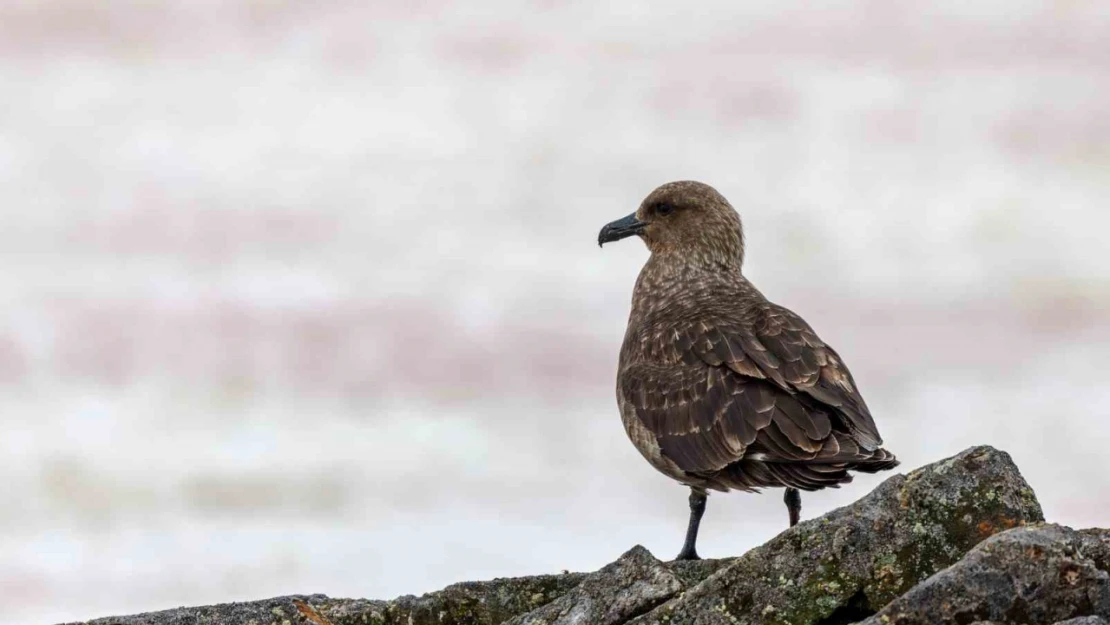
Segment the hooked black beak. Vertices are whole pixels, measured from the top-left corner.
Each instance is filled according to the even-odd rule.
[[[620,219],[612,222],[604,226],[601,230],[598,237],[599,248],[605,243],[619,240],[639,233],[646,227],[647,223],[639,220],[634,213]]]

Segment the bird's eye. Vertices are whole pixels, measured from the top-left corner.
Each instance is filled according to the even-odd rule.
[[[666,216],[672,214],[676,208],[672,205],[667,203],[660,203],[656,205],[655,210],[656,213],[661,216]]]

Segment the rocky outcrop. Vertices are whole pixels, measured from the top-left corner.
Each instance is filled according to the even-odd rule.
[[[662,562],[638,545],[596,573],[542,576],[458,584],[428,595],[384,601],[329,598],[321,595],[286,597],[258,602],[176,610],[89,622],[98,625],[238,624],[481,625],[755,624],[834,625],[861,622],[866,625],[972,623],[1100,625],[1110,621],[1110,532],[1103,530],[1076,531],[1043,523],[1042,512],[1033,493],[1007,454],[988,447],[978,447],[904,475],[894,476],[858,502],[796,526],[738,558],[695,562]]]
[[[644,547],[636,546],[616,561],[590,576],[568,593],[542,607],[507,621],[505,625],[573,625],[579,623],[602,625],[618,625],[637,615],[641,614],[672,597],[683,589],[683,585],[674,572],[656,559]]]
[[[980,621],[1008,623],[1050,623],[1065,622],[1076,625],[1077,620],[1094,615],[1110,616],[1110,561],[1106,558],[1110,548],[1110,530],[1080,532],[1054,525],[1042,525],[1009,531],[984,541],[953,566],[930,578],[894,600],[874,616],[864,621],[864,625],[935,625],[958,624]]]
[[[579,585],[588,575],[580,573],[568,573],[560,575],[538,576],[456,584],[421,597],[405,596],[388,602],[357,599],[333,599],[324,595],[290,596],[259,601],[192,608],[182,608],[132,616],[107,618],[90,621],[89,625],[277,625],[310,623],[316,625],[383,625],[406,624],[421,625],[434,623],[438,625],[495,625],[549,603]]]
[[[1007,454],[984,446],[917,470],[906,476],[896,476],[856,503],[802,523],[748,553],[695,588],[633,622],[641,625],[675,622],[701,625],[738,622],[795,625],[826,622],[851,622],[867,616],[929,576],[956,561],[972,547],[997,531],[1044,519],[1038,502]]]

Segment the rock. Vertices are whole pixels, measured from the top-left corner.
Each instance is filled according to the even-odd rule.
[[[1076,617],[1110,617],[1110,576],[1105,563],[1096,560],[1110,545],[1110,530],[1079,532],[1057,525],[1041,525],[1010,530],[984,541],[957,563],[925,581],[892,602],[877,614],[863,622],[867,625],[929,625],[960,624],[978,620],[1012,623],[1047,623],[1066,622],[1077,625]]]
[[[949,459],[891,478],[858,502],[792,528],[738,559],[662,563],[641,547],[635,547],[613,563],[592,574],[569,574],[462,583],[419,597],[407,596],[386,602],[310,595],[198,608],[188,608],[89,622],[93,625],[489,625],[570,625],[763,623],[841,625],[863,620],[884,609],[877,618],[913,614],[912,597],[932,597],[928,586],[976,558],[1011,558],[983,563],[1004,571],[1005,562],[1015,562],[1014,539],[998,537],[960,561],[978,543],[998,532],[1043,521],[1040,505],[1007,454],[988,447],[975,447]],[[1074,563],[1052,587],[1071,592],[1075,610],[1029,607],[1030,612],[1059,620],[1080,616],[1102,615],[1102,577],[1110,566],[1110,542],[1105,531],[1074,532],[1061,528],[1013,531],[1002,536],[1042,536],[1034,532],[1070,532],[1062,543],[1057,536],[1037,538],[1045,572],[1056,564]],[[974,585],[964,589],[969,612],[953,622],[1013,623],[1005,610],[980,609]],[[1040,599],[1032,587],[1020,586],[1024,598]],[[1075,570],[1077,588],[1061,586]],[[1081,591],[1085,589],[1091,610],[1083,611]],[[984,594],[982,606],[1002,599]]]
[[[724,558],[720,559],[710,559],[666,562],[666,566],[671,569],[683,584],[684,588],[690,588],[696,585],[725,566],[734,562],[737,558]]]
[[[360,625],[497,625],[517,615],[544,605],[568,592],[580,584],[588,576],[580,573],[567,573],[562,575],[556,575],[501,579],[485,582],[466,582],[449,586],[442,590],[419,597],[406,596],[390,601],[382,611],[381,621],[362,621]],[[332,625],[343,625],[339,621]]]
[[[505,625],[617,625],[660,604],[683,589],[683,584],[673,571],[662,564],[641,546],[636,546],[613,563],[588,577],[571,591],[544,606],[526,614],[507,621]]]
[[[125,617],[112,617],[88,621],[87,625],[304,625],[498,625],[515,616],[530,612],[565,594],[588,578],[608,573],[612,565],[592,574],[579,573],[500,579],[483,582],[463,582],[419,597],[405,596],[389,601],[330,598],[322,594],[279,597],[260,601],[174,609]],[[683,587],[694,586],[733,559],[719,559],[661,564]],[[638,547],[621,557],[637,559],[645,557],[657,562],[644,548]],[[599,580],[595,585],[604,587],[605,582]]]
[[[127,617],[114,617],[89,621],[88,625],[291,625],[298,624],[341,625],[497,625],[514,616],[532,610],[549,602],[577,586],[587,575],[578,573],[459,583],[420,597],[406,596],[388,602],[357,599],[333,599],[323,595],[281,597],[262,601],[216,605],[197,608],[183,608]]]
[[[350,608],[365,614],[372,614],[386,604],[383,602],[360,600],[332,600],[322,595],[282,597],[253,602],[225,604],[200,607],[186,607],[126,617],[110,617],[89,621],[87,625],[228,625],[302,623],[313,622],[302,615],[306,613],[318,614],[333,607]]]
[[[791,528],[766,544],[752,550],[689,591],[632,622],[638,625],[673,623],[700,625],[742,622],[792,625],[846,623],[862,620],[927,577],[959,560],[971,547],[1000,530],[1044,520],[1039,503],[1007,454],[989,447],[975,447],[949,459],[919,469],[906,476],[894,476],[858,502]]]

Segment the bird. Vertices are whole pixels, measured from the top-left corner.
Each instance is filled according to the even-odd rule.
[[[767,299],[744,275],[745,239],[740,215],[715,188],[697,181],[675,181],[654,189],[631,215],[604,225],[598,236],[599,246],[637,235],[651,252],[636,280],[627,327],[619,355],[616,396],[623,427],[634,446],[654,468],[690,489],[688,530],[677,560],[697,560],[696,540],[710,490],[757,492],[765,488],[783,487],[790,528],[800,521],[802,491],[814,491],[852,481],[852,471],[873,473],[897,467],[898,459],[885,448],[873,418],[845,362],[798,314]]]

